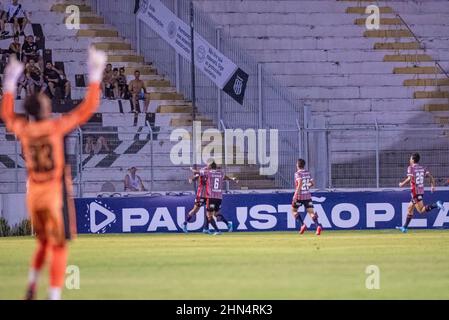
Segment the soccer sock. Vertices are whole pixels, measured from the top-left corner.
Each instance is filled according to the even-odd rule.
[[[318,218],[315,214],[312,219],[314,223],[315,223],[317,228],[321,226],[319,222],[318,223]]]
[[[304,223],[304,222],[299,213],[298,214],[296,218],[296,220],[299,224],[301,227]]]
[[[48,295],[49,300],[61,300],[61,288],[59,287],[50,287]]]
[[[52,248],[52,256],[50,268],[50,286],[53,290],[53,288],[60,288],[63,286],[67,260],[67,245],[54,245]]]
[[[407,228],[412,220],[413,217],[411,216],[407,216],[406,221],[404,225],[404,228]]]
[[[213,218],[209,221],[210,223],[217,232],[219,231],[218,227],[214,218]]]
[[[39,275],[40,271],[42,268],[45,262],[47,250],[47,241],[43,240],[38,240],[37,245],[37,247],[34,254],[31,267],[29,271],[29,274],[28,281],[30,285],[35,285],[37,282]]]
[[[217,220],[221,222],[225,222],[223,223],[228,224],[228,222],[222,214],[221,213],[217,215]]]
[[[206,213],[204,217],[204,222],[203,229],[209,229],[209,223]]]
[[[436,204],[436,203],[433,204],[425,206],[425,211],[428,212],[429,212],[438,207]]]
[[[185,224],[190,223],[193,219],[194,215],[191,215],[189,214],[186,220]]]

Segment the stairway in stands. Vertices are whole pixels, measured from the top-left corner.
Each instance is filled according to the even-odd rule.
[[[413,25],[410,27],[406,19],[402,18],[400,10],[404,7],[399,6],[396,11],[395,4],[385,1],[378,2],[386,5],[380,7],[381,17],[381,28],[378,30],[366,30],[366,19],[367,21],[366,7],[374,2],[370,0],[338,0],[349,4],[346,13],[361,16],[355,19],[355,24],[363,27],[364,31],[363,36],[367,38],[372,38],[377,41],[374,45],[374,50],[389,51],[384,57],[382,61],[389,62],[406,63],[393,69],[393,74],[400,74],[409,75],[410,79],[404,80],[403,85],[414,89],[413,96],[414,99],[434,99],[429,101],[423,105],[423,109],[428,112],[432,112],[436,114],[436,122],[440,124],[449,124],[449,74],[444,68],[440,68],[439,64],[427,49],[425,43],[421,43],[420,39],[413,29],[422,36],[435,36],[434,29],[427,29],[419,25]],[[410,16],[410,21],[415,21]],[[438,57],[438,52],[434,54]]]
[[[397,128],[397,131],[384,132],[381,136],[381,186],[397,186],[396,180],[402,178],[409,152],[421,150],[427,163],[443,179],[447,174],[447,152],[449,143],[447,126],[448,108],[448,79],[435,66],[436,59],[445,70],[449,70],[449,4],[444,0],[339,1],[335,0],[245,0],[241,1],[227,0],[220,1],[196,0],[195,5],[208,14],[215,23],[221,26],[225,37],[229,37],[271,71],[280,82],[306,101],[311,107],[312,125],[345,126],[385,126]],[[354,132],[335,132],[330,135],[333,179],[332,187],[375,187],[375,167],[376,133],[365,130]],[[371,4],[381,6],[382,30],[364,32],[365,8]],[[403,23],[394,15],[397,11],[410,27],[425,44],[426,50],[422,50]],[[413,126],[425,126],[429,128],[442,128],[441,131],[400,131]]]
[[[123,191],[123,181],[127,168],[136,165],[148,189],[149,181],[153,177],[153,191],[173,191],[192,190],[186,179],[190,176],[188,166],[173,166],[170,160],[170,152],[175,143],[170,141],[170,134],[173,129],[182,128],[190,132],[192,123],[192,104],[179,94],[164,75],[158,73],[157,68],[134,51],[129,41],[119,35],[115,28],[105,23],[103,18],[94,14],[85,1],[23,0],[24,8],[32,12],[32,21],[41,24],[46,41],[46,48],[51,50],[53,61],[63,63],[66,74],[73,86],[72,99],[83,99],[86,88],[75,86],[75,76],[86,73],[87,48],[90,44],[106,52],[110,63],[115,67],[125,67],[128,81],[133,80],[134,70],[139,70],[147,88],[147,98],[150,102],[148,114],[131,114],[131,103],[125,100],[103,100],[97,113],[83,129],[84,143],[88,135],[95,138],[103,136],[107,139],[112,152],[103,152],[95,155],[83,153],[81,161],[83,168],[83,189],[85,193],[93,194],[103,191]],[[25,188],[25,175],[23,159],[10,135],[0,125],[0,193],[16,191],[14,182],[18,177],[20,182],[17,191],[23,192]],[[237,166],[228,167],[228,174],[240,176],[241,184],[236,188],[253,189],[274,188],[274,179],[258,176],[256,168]],[[81,13],[80,30],[72,30],[65,27],[67,5],[77,5]],[[201,121],[203,130],[217,126],[211,120],[199,115],[196,119]],[[72,164],[76,164],[75,142],[69,143],[69,158]],[[21,112],[21,101],[16,101],[16,112]],[[2,40],[0,44],[4,47],[9,46],[9,40]],[[153,151],[153,170],[151,170],[150,155]],[[14,170],[16,162],[20,170]],[[15,157],[17,148],[19,155]]]

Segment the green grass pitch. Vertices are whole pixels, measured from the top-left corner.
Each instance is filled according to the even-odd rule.
[[[80,236],[70,247],[69,264],[80,267],[80,290],[64,290],[64,299],[449,299],[449,231],[410,230],[408,234],[402,234],[392,231],[354,231],[324,232],[320,238],[309,232],[302,236],[292,232],[282,233],[238,233],[210,236],[201,234],[129,235]],[[0,240],[0,299],[22,299],[25,287],[29,260],[34,247],[34,240],[30,238],[9,238]],[[377,265],[380,269],[380,290],[368,290],[364,284],[368,276],[365,272],[367,265]],[[39,299],[46,298],[47,275],[46,270],[40,282]]]

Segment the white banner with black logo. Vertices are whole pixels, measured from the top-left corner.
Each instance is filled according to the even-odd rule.
[[[221,89],[223,90],[242,105],[249,75],[242,70],[233,62],[205,40],[202,36],[195,32],[194,36],[195,48],[195,63],[198,68]],[[191,47],[190,26],[180,19],[158,0],[141,0],[138,15],[138,19],[144,22],[175,49],[182,57],[191,62]]]

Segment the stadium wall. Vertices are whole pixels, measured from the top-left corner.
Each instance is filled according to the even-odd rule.
[[[190,195],[162,196],[127,198],[85,198],[76,200],[78,233],[157,233],[180,232],[187,213],[192,207],[194,198]],[[405,220],[407,207],[410,200],[410,193],[406,191],[385,191],[383,192],[324,192],[314,193],[313,199],[316,210],[325,229],[340,230],[383,229],[392,229],[402,224]],[[269,231],[292,231],[296,229],[295,222],[290,212],[292,193],[276,193],[272,194],[232,194],[224,196],[222,211],[226,218],[234,222],[235,231],[240,232]],[[425,216],[417,217],[412,222],[410,227],[434,229],[443,228],[449,228],[449,191],[439,191],[432,194],[428,193],[425,198],[426,203],[442,200],[445,204],[445,210],[435,210]],[[190,231],[201,231],[204,219],[204,208],[198,213],[196,222],[189,224]],[[312,222],[308,216],[305,220],[307,225],[311,226]],[[219,226],[226,231],[226,226],[219,222]]]

